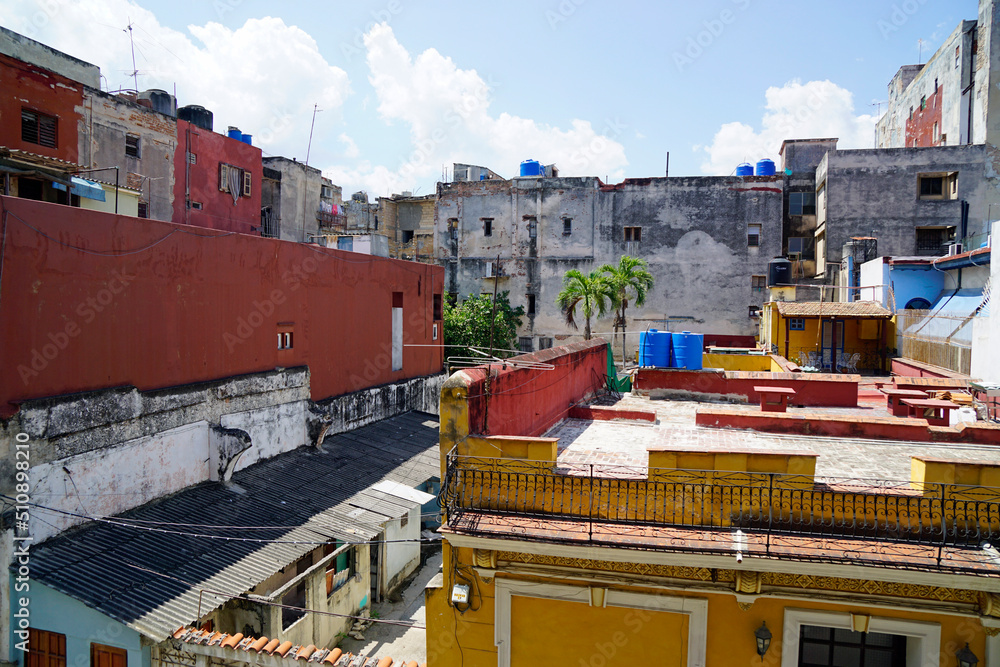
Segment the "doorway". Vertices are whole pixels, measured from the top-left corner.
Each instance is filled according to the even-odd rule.
[[[829,369],[832,371],[836,368],[836,364],[843,355],[844,345],[844,321],[839,319],[837,320],[824,320],[822,323],[822,339],[821,348],[823,369]]]

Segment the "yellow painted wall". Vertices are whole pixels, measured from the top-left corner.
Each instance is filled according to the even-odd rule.
[[[578,603],[518,602],[515,595],[512,602],[513,665],[630,665],[643,664],[684,665],[674,657],[686,651],[687,623],[678,623],[675,613],[649,612],[656,620],[649,624],[653,635],[647,636],[645,627],[633,632],[642,617]],[[927,604],[915,600],[913,610],[876,609],[866,604],[849,604],[826,595],[822,590],[803,590],[798,600],[758,596],[748,611],[740,608],[734,594],[728,591],[664,590],[622,583],[613,588],[652,595],[699,598],[708,602],[706,667],[738,665],[776,667],[781,664],[784,612],[786,608],[833,611],[938,623],[941,627],[941,667],[958,667],[953,654],[967,643],[980,658],[980,665],[985,665],[985,632],[978,617],[946,615],[920,609]],[[447,600],[454,578],[450,546],[445,545],[444,586],[427,591],[427,656],[430,667],[474,667],[498,664],[494,640],[495,584],[476,577],[474,607],[463,614],[451,607]],[[754,632],[764,621],[773,634],[772,643],[762,662],[756,654]],[[471,578],[472,551],[460,548],[457,561],[463,573]],[[610,659],[602,655],[601,644],[609,653],[608,640],[613,643],[617,640],[625,645]],[[633,655],[631,638],[642,636],[637,645],[654,647],[641,655]],[[498,576],[542,583],[539,579],[501,570]],[[582,581],[555,579],[545,582],[587,587]]]
[[[729,371],[762,371],[773,372],[781,369],[771,360],[770,356],[762,355],[728,354],[714,354],[704,353],[703,358],[703,367],[708,368],[719,368]]]
[[[842,347],[846,352],[860,352],[867,357],[873,357],[882,345],[878,334],[879,320],[871,319],[862,319],[840,318],[844,322]],[[805,318],[804,330],[787,330],[787,356],[789,360],[798,363],[800,353],[804,351],[820,352],[822,347],[820,320],[816,318]],[[767,337],[761,341],[766,346],[775,345],[778,355],[786,356],[786,320],[778,313],[776,304],[765,304],[767,327],[762,326],[762,334]],[[891,342],[895,340],[895,329],[893,320],[882,320],[882,326],[885,333],[885,340]],[[841,347],[839,340],[837,348]]]
[[[684,667],[687,663],[686,641],[688,634],[688,618],[684,614],[610,606],[594,608],[585,603],[526,597],[514,595],[511,602],[511,667],[534,667],[540,665],[638,665],[649,664],[651,656],[656,656],[654,664],[665,667]]]

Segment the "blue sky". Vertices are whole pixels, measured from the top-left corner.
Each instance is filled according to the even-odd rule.
[[[977,3],[970,0],[855,1],[778,3],[761,0],[711,0],[699,3],[603,2],[584,0],[491,3],[388,0],[374,3],[266,2],[259,0],[0,0],[0,24],[102,67],[106,88],[132,87],[130,42],[123,28],[132,20],[140,89],[177,87],[179,104],[201,104],[214,110],[216,132],[236,124],[269,154],[305,159],[314,103],[320,105],[309,159],[349,193],[363,188],[375,197],[405,190],[428,194],[453,161],[487,165],[505,177],[516,175],[520,160],[531,158],[558,164],[564,175],[590,175],[611,179],[662,175],[668,150],[671,175],[726,174],[744,159],[775,158],[782,138],[838,136],[843,148],[871,147],[877,101],[885,101],[887,84],[900,65],[917,62],[920,39],[924,62],[963,19],[976,19]]]

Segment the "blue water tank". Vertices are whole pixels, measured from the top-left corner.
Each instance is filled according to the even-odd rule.
[[[662,332],[655,329],[651,329],[644,332],[640,332],[639,365],[644,367],[671,368],[671,332]]]
[[[736,176],[752,176],[754,173],[754,168],[752,164],[747,163],[743,163],[738,165],[736,169]]]
[[[650,329],[640,333],[638,366],[643,367],[648,367],[653,366],[652,359],[652,354],[655,343],[655,335],[659,332],[655,329]]]
[[[240,138],[242,142],[248,145],[252,145],[252,135],[250,134],[243,133]]]
[[[228,127],[227,135],[229,138],[234,139],[238,141],[242,141],[242,133],[239,128],[232,126]]]
[[[756,165],[756,176],[771,176],[775,175],[775,163],[769,159],[765,158],[758,161]]]
[[[689,332],[672,333],[672,341],[677,368],[685,368],[688,370],[701,370],[703,367],[703,334],[697,334]]]
[[[529,177],[542,176],[544,172],[543,166],[536,160],[523,160],[520,166],[520,177]]]

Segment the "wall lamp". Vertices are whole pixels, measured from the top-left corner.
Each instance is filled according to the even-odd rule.
[[[756,630],[754,632],[756,643],[757,654],[762,657],[768,649],[772,638],[772,633],[766,626],[766,622],[762,622],[762,625]]]
[[[979,661],[978,657],[970,650],[968,642],[964,648],[955,653],[959,663],[959,667],[975,667]]]

